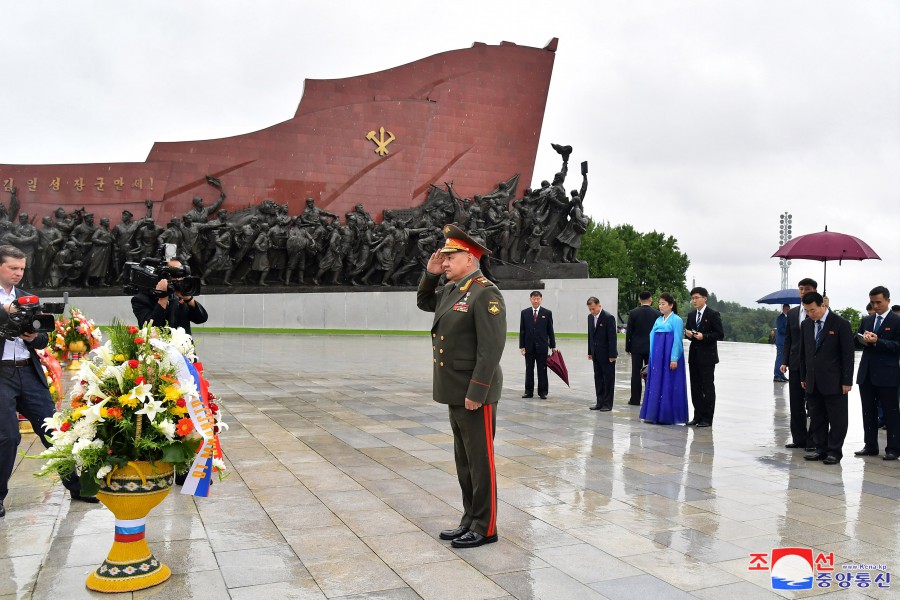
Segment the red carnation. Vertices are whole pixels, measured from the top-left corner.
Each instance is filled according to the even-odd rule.
[[[71,424],[69,422],[65,422],[60,426],[59,430],[63,432],[67,431],[71,428]]]
[[[128,329],[128,332],[133,335],[137,333],[139,330],[138,328],[134,326],[130,326]]]
[[[135,369],[138,368],[140,362],[135,359],[132,359],[127,362],[129,368]]]
[[[216,414],[219,412],[219,407],[218,405],[214,403],[210,403],[210,408],[213,413]]]
[[[177,406],[183,408],[186,406],[186,402],[184,398],[178,398],[176,402]]]
[[[146,342],[146,340],[142,338],[138,337],[134,339],[134,342],[139,345],[145,344]]]
[[[135,380],[135,385],[141,385],[145,383],[146,383],[146,381],[144,377],[137,377]]]

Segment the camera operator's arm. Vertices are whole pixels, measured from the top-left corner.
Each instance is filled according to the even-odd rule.
[[[25,342],[26,346],[39,350],[47,347],[49,340],[47,333],[45,332],[38,333],[34,332],[20,335],[19,337]]]
[[[200,324],[205,323],[208,319],[208,314],[204,307],[193,297],[180,294],[179,292],[175,292],[189,309],[188,318],[191,323]]]
[[[166,324],[168,320],[166,312],[169,304],[169,297],[156,298],[142,292],[131,299],[133,312],[138,322],[138,326],[143,326],[149,321],[153,321],[154,325],[162,326]],[[163,293],[167,293],[168,285],[168,280],[162,279],[157,283],[156,290]]]

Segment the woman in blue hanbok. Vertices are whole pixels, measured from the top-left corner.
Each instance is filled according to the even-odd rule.
[[[645,392],[640,415],[641,420],[659,424],[684,424],[688,419],[688,405],[683,343],[683,321],[677,314],[677,304],[671,293],[660,294],[659,309],[662,314],[656,321],[650,333],[650,353]]]

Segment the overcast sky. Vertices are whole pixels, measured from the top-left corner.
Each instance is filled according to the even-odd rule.
[[[390,2],[206,1],[1,1],[0,71],[4,84],[0,99],[0,164],[144,161],[153,142],[217,138],[254,131],[293,117],[306,78],[339,78],[381,70],[477,42],[543,46],[553,37],[560,37],[534,178],[550,178],[560,164],[549,142],[574,145],[573,162],[590,161],[591,180],[585,211],[593,218],[674,235],[692,262],[687,278],[724,298],[755,307],[755,299],[780,287],[778,260],[769,258],[778,246],[778,216],[791,211],[795,235],[828,229],[855,235],[867,241],[884,260],[829,264],[828,291],[834,307],[865,306],[868,290],[879,283],[895,290],[895,304],[900,301],[900,4],[894,0],[701,0],[442,2],[395,0]],[[795,260],[790,272],[791,284],[807,275],[822,279],[822,263]],[[580,185],[574,172],[568,187]]]

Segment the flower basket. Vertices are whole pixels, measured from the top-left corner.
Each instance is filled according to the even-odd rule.
[[[206,384],[191,362],[196,358],[191,337],[180,328],[146,326],[141,328],[115,323],[109,330],[109,341],[93,350],[79,368],[67,403],[45,423],[52,445],[39,456],[47,459],[38,476],[57,474],[63,477],[78,472],[82,495],[97,495],[122,522],[142,519],[168,492],[173,474],[190,472],[190,485],[185,484],[181,492],[207,496],[212,474],[225,469],[217,433],[226,426],[221,422],[217,405],[208,401]],[[143,546],[114,546],[107,560],[88,580],[88,588],[104,591],[122,591],[154,585],[168,579],[168,570],[149,561],[155,561],[143,541]],[[121,524],[117,523],[116,542],[120,542],[120,530],[128,530],[127,536],[142,534],[143,523]],[[110,588],[110,578],[120,581],[127,575],[141,576],[132,584],[122,583]],[[139,500],[140,510],[120,502],[127,496]],[[116,572],[112,575],[110,569],[126,569],[130,564],[132,573]],[[146,577],[152,571],[155,577]]]
[[[101,484],[97,497],[116,517],[114,542],[106,560],[87,577],[86,586],[90,589],[102,592],[123,592],[140,590],[166,581],[171,576],[171,570],[155,558],[146,542],[145,535],[146,516],[168,495],[173,483],[174,471],[172,465],[162,462],[133,461],[110,472]]]
[[[88,318],[77,308],[71,306],[69,317],[61,316],[56,321],[56,334],[50,346],[52,352],[60,361],[71,360],[66,370],[78,370],[80,366],[80,360],[85,353],[99,346],[100,342],[100,330],[92,320]]]

